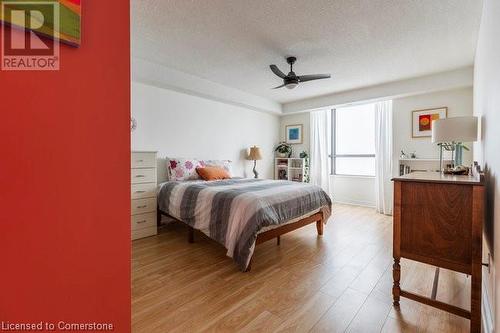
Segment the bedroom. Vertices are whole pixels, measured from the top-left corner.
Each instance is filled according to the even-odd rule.
[[[0,278],[5,289],[0,305],[0,321],[10,330],[20,323],[38,323],[96,331],[95,325],[106,325],[119,332],[493,332],[499,328],[496,283],[495,235],[498,216],[498,90],[500,82],[496,37],[500,31],[500,6],[496,0],[376,1],[188,1],[132,0],[129,7],[115,1],[102,2],[61,0],[60,5],[81,7],[82,41],[60,44],[60,67],[55,71],[0,71],[6,110],[20,110],[7,115],[2,183],[5,187],[4,212],[16,211],[1,225],[0,240],[5,265],[14,274]]]
[[[189,3],[173,6],[132,2],[132,115],[135,127],[131,134],[132,151],[156,151],[158,184],[197,178],[196,166],[204,167],[206,160],[231,160],[231,177],[253,178],[254,161],[249,157],[250,147],[259,147],[256,169],[263,184],[253,193],[254,183],[233,198],[239,205],[232,206],[233,196],[194,185],[163,185],[157,197],[164,224],[150,231],[157,236],[135,240],[132,246],[132,327],[134,331],[242,331],[262,328],[268,331],[384,331],[415,329],[434,331],[467,330],[469,320],[422,306],[415,302],[403,303],[399,312],[392,309],[392,242],[390,238],[393,193],[390,178],[399,175],[399,164],[415,170],[438,170],[439,150],[428,133],[418,133],[416,115],[444,111],[444,117],[473,117],[473,59],[482,5],[469,0],[459,4],[445,1],[435,5],[406,3],[379,10],[380,3],[360,4],[307,4],[309,16],[303,17],[305,2],[289,5],[262,3],[263,9],[240,3],[211,4]],[[247,243],[246,239],[227,240],[230,231],[216,229],[217,222],[230,227],[241,214],[251,215],[264,209],[243,202],[245,197],[275,209],[255,218],[251,224],[279,224],[317,212],[304,206],[299,214],[293,210],[304,203],[292,201],[277,209],[275,205],[285,188],[266,189],[268,179],[306,180],[308,172],[312,184],[320,185],[333,201],[332,214],[321,235],[312,223],[280,236],[261,244],[258,237],[252,256],[240,256],[249,249],[233,248],[233,244]],[[436,299],[463,308],[470,308],[470,280],[465,275],[441,269]],[[404,263],[403,272],[421,277],[422,281],[402,280],[407,289],[430,295],[435,273],[431,265]],[[297,74],[328,73],[331,77],[275,89],[290,70]],[[467,141],[461,164],[471,166],[473,159],[473,143]],[[280,142],[290,142],[292,153],[275,151]],[[221,187],[237,192],[241,186],[222,181]],[[436,317],[436,322],[420,323],[423,315]],[[217,294],[219,300],[213,304],[199,305]],[[321,17],[334,18],[325,31]],[[359,21],[345,32],[341,28],[354,19]],[[157,276],[166,283],[151,283],[149,275]],[[383,26],[399,12],[409,13]],[[136,231],[142,237],[146,229],[136,225]],[[239,271],[257,275],[242,278]],[[450,152],[445,152],[444,161],[452,159]],[[356,216],[355,227],[346,223]],[[355,299],[346,310],[346,299]],[[221,213],[226,204],[231,213]],[[177,167],[189,163],[190,170]],[[298,131],[292,139],[289,130]],[[304,151],[308,160],[299,157]],[[280,73],[269,67],[274,64]],[[160,14],[152,15],[154,7]]]

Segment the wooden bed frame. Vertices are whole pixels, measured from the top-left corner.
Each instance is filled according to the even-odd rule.
[[[277,239],[277,245],[280,245],[280,236],[315,222],[317,230],[318,235],[323,236],[324,221],[323,212],[318,212],[298,221],[292,223],[286,224],[276,228],[258,234],[255,245],[257,245],[275,238]],[[188,234],[188,243],[194,243],[194,234],[195,228],[188,226],[189,229]],[[161,222],[161,216],[163,215],[167,216],[176,220],[176,219],[158,209],[157,220],[158,227]],[[248,266],[245,272],[250,272],[253,258],[251,258]]]

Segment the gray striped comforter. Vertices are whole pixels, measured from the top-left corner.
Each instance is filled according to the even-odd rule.
[[[328,195],[319,187],[307,184],[286,181],[233,178],[228,180],[218,181],[171,181],[162,184],[159,191],[158,202],[160,210],[202,232],[227,248],[227,255],[233,259],[242,271],[246,269],[253,254],[256,239],[258,234],[263,228],[267,229],[293,221],[319,211],[323,212],[326,222],[331,212],[331,201]]]

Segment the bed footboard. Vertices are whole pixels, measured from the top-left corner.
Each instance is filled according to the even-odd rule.
[[[317,231],[318,235],[323,235],[324,219],[323,214],[320,212],[317,213],[293,223],[283,225],[283,226],[264,232],[258,235],[256,242],[256,245],[270,240],[276,238],[277,240],[277,245],[280,245],[280,236],[305,226],[312,223],[316,223]],[[253,256],[250,260],[245,272],[250,272],[253,259]]]

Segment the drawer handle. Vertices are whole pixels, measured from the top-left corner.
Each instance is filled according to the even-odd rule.
[[[146,220],[141,220],[143,221],[138,221],[135,223],[140,224],[145,223],[148,221]]]
[[[136,175],[136,178],[143,178],[146,176],[144,175]]]
[[[140,205],[142,206],[137,206],[138,209],[146,208],[148,206],[146,205]]]
[[[144,193],[147,191],[142,190],[139,190],[135,191],[135,193]]]
[[[141,159],[139,160],[135,161],[137,162],[143,162],[143,160]]]

